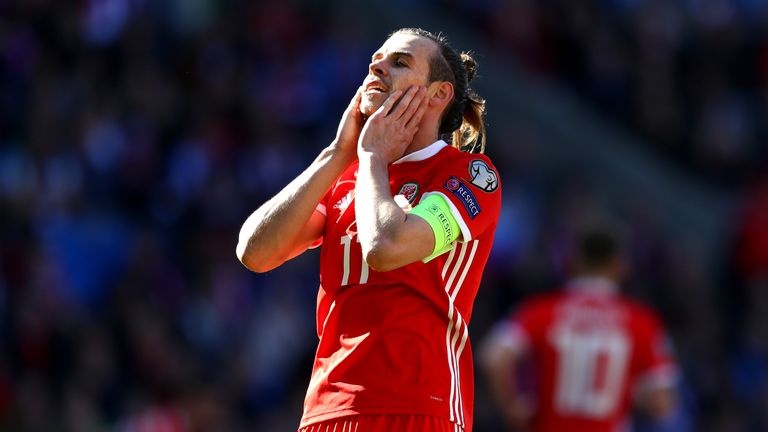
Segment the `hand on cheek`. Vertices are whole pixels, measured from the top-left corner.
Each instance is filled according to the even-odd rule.
[[[404,92],[400,90],[393,92],[377,111],[373,113],[364,126],[358,144],[358,155],[365,153],[373,153],[385,158],[388,162],[392,162],[400,158],[412,141],[414,136],[418,130],[418,126],[428,105],[427,92],[426,88],[421,86],[412,86]]]
[[[359,138],[364,121],[360,109],[361,100],[363,92],[363,88],[361,85],[357,90],[354,96],[345,110],[340,123],[337,129],[337,134],[334,141],[337,148],[351,159],[357,156],[355,147]]]

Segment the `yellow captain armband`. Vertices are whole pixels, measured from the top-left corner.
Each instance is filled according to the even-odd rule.
[[[435,244],[433,252],[421,261],[425,263],[448,251],[453,247],[453,243],[458,239],[461,234],[459,226],[445,198],[437,194],[432,194],[423,199],[418,205],[411,210],[410,214],[417,215],[426,221],[432,229],[435,237]]]

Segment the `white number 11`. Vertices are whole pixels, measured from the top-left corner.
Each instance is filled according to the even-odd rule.
[[[340,240],[340,244],[344,246],[343,269],[343,275],[341,283],[341,286],[348,285],[350,271],[351,249],[352,237],[349,235],[343,235]],[[361,268],[359,284],[363,284],[367,282],[369,270],[366,262],[365,262],[360,255]],[[359,239],[355,235],[357,243],[359,243]]]

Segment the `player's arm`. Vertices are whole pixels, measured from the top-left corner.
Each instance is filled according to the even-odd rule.
[[[679,373],[675,364],[664,364],[656,367],[643,373],[637,380],[635,391],[635,401],[636,407],[648,416],[658,422],[664,421],[669,418],[676,408],[677,404],[677,382]]]
[[[658,422],[668,419],[676,408],[677,402],[677,385],[679,378],[679,370],[675,360],[673,345],[671,340],[666,333],[660,320],[653,313],[649,312],[644,334],[640,341],[638,349],[643,372],[637,378],[634,390],[636,407]]]
[[[264,272],[272,269],[303,252],[321,236],[326,217],[315,208],[332,183],[349,163],[342,157],[338,156],[333,148],[329,147],[323,151],[307,169],[272,198],[263,204],[246,219],[240,230],[236,252],[239,259],[246,267],[255,272]]]
[[[407,214],[395,201],[390,191],[388,164],[402,155],[407,145],[411,142],[426,108],[426,89],[414,86],[403,94],[395,91],[369,119],[362,132],[358,148],[359,167],[356,184],[355,205],[358,234],[364,258],[368,266],[377,271],[392,270],[430,256],[435,249],[435,235],[429,223],[422,218]]]
[[[423,217],[407,213],[397,204],[391,195],[386,161],[375,155],[370,155],[361,159],[357,180],[355,204],[358,232],[364,259],[371,268],[378,271],[388,271],[427,258],[435,251],[437,235],[428,221]]]
[[[310,166],[276,195],[262,205],[247,218],[240,230],[236,252],[238,258],[248,268],[257,272],[264,272],[272,269],[303,252],[322,235],[325,216],[315,208],[332,184],[356,157],[356,145],[363,122],[359,107],[362,89],[358,89],[356,94],[345,111],[334,142],[320,153]]]
[[[299,255],[308,249],[311,245],[319,240],[325,223],[325,216],[319,211],[313,210],[304,224],[292,225],[278,222],[282,217],[284,221],[296,220],[300,221],[304,218],[298,208],[285,201],[277,205],[268,201],[249,216],[241,227],[236,252],[239,259],[246,267],[255,272],[266,272]],[[286,214],[285,208],[293,210],[292,214]],[[294,227],[301,227],[295,232]],[[273,200],[279,200],[277,195]]]
[[[673,412],[676,406],[677,401],[677,397],[675,389],[671,387],[662,387],[660,388],[652,389],[647,392],[640,401],[640,408],[650,417],[657,421],[662,421],[668,418]]]
[[[483,371],[493,399],[501,413],[508,429],[512,431],[522,431],[527,429],[533,414],[533,408],[529,398],[522,393],[517,385],[516,374],[519,364],[526,354],[526,345],[520,342],[522,338],[514,336],[514,331],[520,331],[507,322],[498,325],[483,341],[480,348],[480,366]]]

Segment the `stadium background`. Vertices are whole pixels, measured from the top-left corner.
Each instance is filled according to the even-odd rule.
[[[367,61],[390,31],[407,25],[445,32],[458,49],[473,49],[480,63],[479,93],[488,99],[489,151],[504,179],[504,207],[495,246],[475,308],[471,330],[475,344],[492,324],[526,295],[555,287],[565,276],[565,251],[578,220],[604,214],[620,221],[630,239],[634,271],[626,290],[656,308],[667,322],[683,369],[682,403],[670,430],[753,431],[768,430],[768,146],[768,5],[758,0],[508,0],[272,1],[150,0],[0,0],[0,431],[158,431],[183,417],[193,419],[194,431],[295,430],[315,345],[314,305],[317,283],[317,256],[312,252],[266,275],[250,274],[234,259],[237,230],[247,214],[300,171],[333,136],[343,108],[366,73]],[[479,380],[476,405],[477,431],[497,432],[499,423]]]

